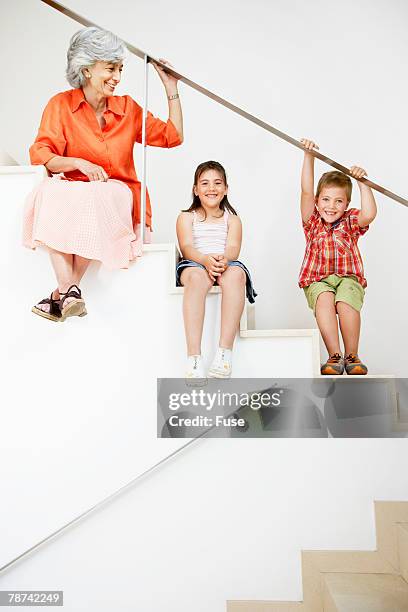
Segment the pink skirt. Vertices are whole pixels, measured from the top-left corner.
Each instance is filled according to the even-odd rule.
[[[34,250],[38,246],[45,246],[60,252],[78,255],[85,258],[102,262],[109,269],[129,268],[129,262],[142,255],[142,240],[140,234],[140,225],[135,229],[132,223],[133,195],[127,185],[121,181],[110,179],[106,182],[98,181],[67,181],[57,177],[45,178],[28,196],[25,204],[23,230],[23,245]],[[151,242],[151,231],[146,227],[145,242]]]

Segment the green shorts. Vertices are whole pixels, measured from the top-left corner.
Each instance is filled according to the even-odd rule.
[[[349,276],[340,276],[336,274],[332,274],[327,277],[304,288],[304,290],[309,306],[315,314],[316,304],[318,298],[321,293],[329,291],[335,294],[335,303],[342,301],[352,306],[355,310],[360,311],[363,304],[365,291],[361,284],[358,282],[357,277],[353,275]]]

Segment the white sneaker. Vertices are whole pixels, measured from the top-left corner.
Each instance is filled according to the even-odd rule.
[[[201,355],[194,355],[188,357],[187,365],[185,373],[185,378],[200,378],[202,379],[206,377],[203,360]]]
[[[209,369],[208,373],[208,377],[213,378],[230,378],[232,371],[232,352],[230,349],[226,349],[219,347],[212,363]]]

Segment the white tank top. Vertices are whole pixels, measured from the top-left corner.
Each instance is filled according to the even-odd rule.
[[[193,231],[193,247],[203,254],[208,254],[212,253],[219,254],[224,254],[226,245],[228,229],[228,219],[229,213],[225,210],[222,218],[220,222],[214,222],[200,221],[195,211],[193,211],[193,223],[192,227]]]

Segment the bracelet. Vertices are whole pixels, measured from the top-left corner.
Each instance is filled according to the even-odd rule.
[[[179,98],[179,94],[178,93],[176,94],[167,96],[168,98],[168,100],[174,100]]]

